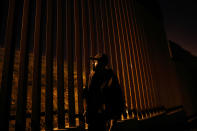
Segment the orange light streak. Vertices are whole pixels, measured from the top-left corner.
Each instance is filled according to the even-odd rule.
[[[130,40],[128,34],[130,33],[127,29],[126,25],[125,23],[126,34],[125,32],[127,39],[128,43],[127,44],[128,47],[130,60],[131,65],[130,69],[131,68],[131,71],[133,80],[133,84],[134,88],[133,86],[134,92],[135,104],[135,108],[138,108],[137,102],[138,104],[137,99],[136,90],[136,86],[134,80],[135,80],[134,73],[134,69],[133,71],[132,67],[136,65],[133,64],[136,62],[133,63],[131,55],[131,50],[129,44]],[[121,2],[123,13],[123,17],[124,21],[126,21],[129,23],[127,23],[129,26],[130,27],[130,23],[128,22],[125,17],[125,14],[123,4],[121,0]],[[127,17],[128,19],[128,15],[126,3],[125,5],[126,9]],[[128,29],[130,30],[130,28]]]
[[[130,79],[128,66],[128,62],[126,56],[127,56],[126,51],[125,40],[123,36],[123,30],[121,18],[119,18],[120,22],[119,20],[119,24],[118,22],[118,18],[117,14],[121,15],[120,11],[120,7],[118,13],[117,13],[117,9],[115,5],[115,1],[114,3],[115,11],[117,24],[118,31],[119,41],[120,47],[122,48],[120,38],[122,35],[123,42],[124,54],[126,62],[126,68],[128,80],[129,88],[128,86],[129,90],[129,95],[131,102],[129,105],[131,104],[131,109],[133,109],[133,104],[131,94],[131,84],[130,81],[131,83]],[[121,55],[122,53],[122,49],[119,50],[121,50]],[[119,26],[120,23],[120,28]],[[121,29],[121,33],[120,31]]]
[[[128,104],[128,100],[126,99],[127,97],[126,90],[126,86],[124,73],[122,72],[123,78],[124,89],[125,99],[126,107]],[[115,32],[114,29],[115,31],[114,26],[114,24],[112,10],[111,3],[109,4],[110,6],[110,8],[111,12],[110,10],[112,21],[112,30],[114,31],[112,31],[114,34],[115,37]],[[117,50],[116,43],[117,45],[116,40],[114,36],[113,39],[114,37],[114,41],[115,45],[114,43],[115,50],[115,54],[117,54]],[[122,55],[120,52],[121,57],[121,61],[123,64],[122,60]],[[116,60],[118,64],[118,62],[117,55],[116,56]],[[124,70],[124,68],[122,64],[122,71]],[[117,66],[118,68],[118,65]],[[119,78],[120,80],[120,77]]]

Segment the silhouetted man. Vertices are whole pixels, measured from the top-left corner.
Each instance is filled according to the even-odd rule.
[[[104,54],[98,54],[94,57],[89,58],[92,60],[93,65],[93,69],[90,74],[88,85],[85,90],[85,95],[87,106],[87,115],[88,130],[91,131],[106,131],[108,127],[109,129],[109,124],[110,120],[114,120],[115,121],[119,119],[121,119],[120,118],[125,106],[121,89],[118,80],[116,76],[113,72],[112,70],[107,68],[108,60],[107,56]]]

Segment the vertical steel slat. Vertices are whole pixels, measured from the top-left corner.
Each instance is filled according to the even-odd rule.
[[[119,37],[118,42],[119,40],[120,51],[122,55],[122,62],[125,74],[125,78],[124,78],[126,82],[127,87],[126,85],[125,89],[126,87],[127,99],[128,102],[127,105],[128,110],[131,110],[133,107],[132,99],[131,94],[131,83],[129,73],[129,71],[128,66],[129,68],[128,62],[127,55],[128,57],[127,53],[128,54],[127,50],[125,46],[126,46],[123,31],[122,22],[120,16],[121,15],[120,12],[120,7],[118,6],[119,4],[117,0],[115,0],[114,3],[115,14],[115,18],[117,23],[117,27],[118,39]]]
[[[100,12],[100,23],[101,25],[100,24],[101,28],[100,26],[101,30],[100,34],[101,32],[100,36],[102,40],[103,44],[102,43],[103,47],[102,46],[103,50],[103,53],[107,54],[109,58],[111,58],[110,53],[109,46],[107,49],[107,43],[106,42],[108,41],[106,36],[105,36],[107,33],[106,23],[104,22],[106,22],[104,18],[104,11],[105,13],[104,8],[104,1],[102,0],[100,0],[98,7],[98,9]],[[110,64],[111,66],[111,63]]]
[[[20,44],[20,55],[19,72],[18,90],[17,98],[17,102],[16,117],[16,121],[15,130],[19,130],[24,131],[26,126],[26,111],[27,93],[27,88],[28,70],[28,45],[27,41],[28,37],[28,28],[29,8],[30,2],[29,0],[25,0],[24,3],[22,21],[21,37]]]
[[[143,41],[142,34],[141,34],[139,26],[138,26],[140,21],[138,18],[137,20],[138,14],[136,13],[138,13],[135,6],[137,6],[134,1],[132,5],[133,10],[134,20],[136,32],[138,43],[138,47],[139,55],[141,62],[140,60],[141,66],[141,80],[143,84],[143,86],[142,87],[144,100],[145,110],[147,110],[149,106],[149,100],[147,94],[148,93],[147,89],[148,83],[147,84],[146,70],[147,72],[146,67],[145,63],[146,64],[145,62],[144,64],[145,55],[144,57],[143,46]],[[146,91],[147,93],[144,92]],[[136,21],[138,20],[138,22]]]
[[[124,67],[123,63],[124,65],[122,58],[122,54],[120,48],[121,48],[118,42],[119,42],[119,36],[117,36],[118,34],[117,25],[116,21],[115,14],[116,13],[114,8],[113,1],[112,0],[108,1],[110,11],[109,11],[111,15],[111,20],[112,20],[111,22],[113,35],[112,36],[114,39],[115,52],[113,52],[117,54],[117,63],[119,64],[118,69],[119,67],[119,79],[121,82],[122,90],[123,88],[124,92],[126,107],[128,105],[127,92],[126,90],[127,84],[125,80],[125,74]]]
[[[57,85],[58,101],[58,128],[65,128],[65,117],[64,100],[64,52],[62,34],[62,2],[61,0],[57,0],[57,30],[56,49],[57,65]]]
[[[139,64],[137,60],[137,52],[135,46],[136,48],[136,40],[135,31],[133,27],[134,26],[131,18],[131,13],[129,9],[129,4],[125,1],[127,0],[124,0],[125,3],[124,4],[126,8],[127,19],[129,26],[130,45],[130,49],[132,53],[131,57],[133,61],[133,72],[136,79],[135,78],[135,83],[136,87],[134,87],[135,93],[136,91],[135,96],[137,101],[136,102],[136,110],[138,111],[142,110],[142,106],[141,93],[140,88],[141,84],[139,80],[139,76],[138,72],[139,68]]]
[[[117,10],[118,10],[116,6],[116,1],[112,1],[111,3],[111,7],[113,10],[113,14],[115,26],[114,27],[116,33],[115,37],[117,42],[116,41],[118,51],[120,54],[120,58],[119,62],[120,62],[122,66],[121,65],[123,76],[122,78],[124,83],[124,88],[126,103],[127,110],[130,110],[131,108],[131,102],[130,89],[129,91],[130,87],[130,81],[128,81],[128,77],[127,73],[128,73],[127,69],[128,69],[127,59],[124,57],[126,57],[124,47],[124,42],[121,35],[122,35],[120,31],[121,29],[118,17],[118,13]],[[127,114],[127,118],[129,117]]]
[[[152,31],[153,33],[151,39],[152,47],[154,46],[154,47],[156,46],[157,48],[152,48],[152,51],[153,51],[159,55],[152,56],[155,58],[153,58],[154,60],[154,67],[157,68],[151,71],[154,71],[155,75],[155,77],[151,80],[156,80],[154,81],[153,82],[154,85],[153,88],[152,87],[155,99],[155,104],[154,109],[158,108],[160,104],[159,101],[159,96],[158,87],[159,89],[158,85],[159,87],[161,82],[162,84],[162,80],[160,79],[164,79],[161,76],[161,74],[165,76],[162,71],[163,70],[162,66],[163,68],[163,64],[164,63],[160,62],[163,57],[159,57],[164,55],[163,54],[161,55],[162,52],[161,47],[162,46],[158,46],[158,43],[160,43],[160,41],[158,41],[158,34],[156,26],[150,25],[153,27],[150,29],[154,29]],[[152,110],[155,111],[152,113],[155,113],[156,110]],[[157,72],[160,71],[162,72]],[[152,20],[151,22],[153,22]]]
[[[127,4],[126,0],[124,0],[125,10],[126,10],[126,14],[127,18],[126,16],[128,22],[129,32],[130,40],[129,38],[130,43],[129,46],[130,50],[132,53],[131,58],[133,62],[133,71],[132,69],[134,77],[134,79],[133,77],[135,84],[133,85],[137,85],[134,88],[136,103],[136,107],[135,109],[139,111],[140,109],[141,111],[142,105],[140,91],[140,85],[138,75],[138,64],[136,58],[137,60],[137,56],[135,48],[135,43],[133,42],[136,42],[136,38],[135,37],[133,27],[132,29],[133,24],[130,20],[131,14],[129,14],[130,12],[128,8],[128,2]]]
[[[139,61],[139,54],[137,46],[138,43],[137,42],[136,29],[133,27],[135,26],[133,20],[134,19],[133,16],[133,12],[131,12],[132,10],[130,6],[130,4],[133,4],[131,3],[125,3],[127,6],[128,21],[130,21],[127,23],[130,23],[130,37],[132,42],[131,47],[133,54],[133,58],[135,65],[135,73],[136,75],[138,88],[136,90],[138,91],[137,95],[139,100],[137,101],[139,101],[139,105],[137,110],[140,111],[141,111],[144,109],[143,105],[144,107],[143,102],[142,91],[141,87],[142,87],[141,75],[139,74],[141,74],[140,65],[141,63]]]
[[[95,26],[95,33],[97,40],[96,38],[97,48],[97,52],[99,53],[103,53],[103,48],[104,50],[103,45],[104,45],[102,37],[102,31],[101,16],[101,11],[99,9],[100,4],[101,0],[96,1],[98,0],[94,1],[93,2],[93,6],[94,12],[95,24],[94,22]]]
[[[72,0],[67,0],[66,7],[67,5],[67,9],[66,15],[67,17],[66,30],[67,28],[66,33],[67,50],[67,54],[68,70],[68,92],[69,110],[69,125],[70,127],[75,126],[75,103],[74,86],[74,41],[74,22],[74,4]]]
[[[124,93],[124,88],[122,77],[121,63],[119,61],[119,53],[115,50],[117,50],[116,44],[116,40],[114,36],[114,32],[115,34],[114,30],[113,25],[114,27],[114,22],[112,18],[113,18],[111,10],[109,1],[104,1],[106,14],[107,27],[109,38],[109,43],[111,47],[112,63],[114,71],[116,71],[118,79],[119,79],[120,83],[120,85]],[[123,93],[124,97],[126,95]]]
[[[146,40],[144,39],[146,39],[144,35],[141,31],[142,29],[138,23],[138,27],[137,27],[141,35],[141,40],[140,38],[141,41],[142,51],[144,55],[143,58],[144,56],[145,70],[146,70],[145,73],[147,74],[145,74],[147,78],[147,81],[146,81],[148,85],[146,86],[148,87],[147,90],[147,96],[149,100],[148,102],[149,102],[149,109],[151,109],[153,107],[151,103],[153,102],[150,102],[152,100],[151,96],[154,94],[151,94],[151,89],[150,91],[151,87],[150,80],[151,76],[149,74],[149,69],[148,65],[147,56],[148,55],[145,49],[146,49],[145,44],[144,40],[145,42]]]
[[[153,82],[153,78],[151,66],[153,65],[151,65],[150,56],[150,52],[149,54],[147,43],[148,45],[147,37],[145,33],[143,26],[142,28],[142,32],[145,38],[145,45],[144,46],[146,47],[144,47],[147,58],[146,62],[147,60],[147,64],[148,68],[147,66],[148,70],[148,73],[147,71],[148,76],[150,79],[149,78],[149,83],[150,87],[149,88],[150,92],[150,96],[152,97],[153,94],[154,96],[152,89],[150,89],[154,86]],[[154,106],[153,102],[152,98],[151,98],[150,98],[152,101],[151,108],[154,108]]]
[[[125,3],[122,2],[124,1],[120,1],[121,8],[122,10],[121,9],[122,13],[123,21],[125,21],[125,23],[123,22],[124,27],[125,31],[125,38],[126,36],[125,40],[127,41],[126,44],[127,42],[127,47],[129,54],[128,53],[129,57],[128,55],[129,58],[128,58],[130,62],[130,74],[131,72],[130,77],[131,75],[130,80],[130,82],[131,80],[133,84],[132,84],[133,86],[131,87],[133,100],[133,106],[134,104],[133,110],[139,109],[138,108],[138,102],[139,104],[137,97],[137,93],[136,89],[138,85],[136,78],[135,69],[136,69],[135,65],[134,61],[135,63],[133,56],[134,58],[134,56],[133,52],[131,48],[131,44],[133,44],[133,40],[132,42],[130,38],[129,39],[130,35],[130,23],[128,21],[128,17],[127,8]]]
[[[149,59],[150,63],[149,62],[150,73],[152,69],[152,74],[154,75],[149,74],[152,76],[152,77],[150,77],[151,84],[151,88],[149,89],[151,89],[152,103],[152,109],[156,107],[156,95],[154,91],[154,87],[156,86],[155,83],[157,80],[158,79],[153,78],[153,76],[155,77],[156,76],[155,71],[154,71],[156,67],[155,66],[154,58],[152,57],[155,57],[152,52],[153,52],[152,48],[150,48],[154,46],[151,46],[153,42],[151,36],[149,37],[150,41],[149,43],[150,43],[149,47],[150,46],[149,51],[147,47],[147,51],[150,53],[148,54],[151,54],[152,59]]]
[[[46,23],[46,86],[45,103],[45,108],[46,112],[45,116],[46,126],[46,130],[52,130],[53,128],[53,52],[52,35],[53,13],[53,1],[51,0],[47,0],[46,3],[47,4],[46,8],[47,12]]]
[[[89,19],[88,14],[89,14],[88,9],[88,4],[87,0],[83,1],[85,2],[81,2],[82,12],[82,25],[83,31],[82,36],[83,34],[83,39],[84,55],[85,59],[84,61],[85,69],[86,85],[87,85],[90,72],[90,62],[89,58],[90,54],[90,36],[89,25],[88,27],[89,23]]]
[[[103,25],[105,25],[104,28],[105,31],[104,32],[106,32],[106,36],[105,33],[103,33],[103,34],[106,39],[105,43],[106,47],[106,52],[108,47],[109,51],[108,53],[109,57],[108,55],[109,61],[109,63],[111,66],[114,72],[117,73],[119,79],[119,75],[118,71],[119,72],[117,67],[118,65],[117,60],[116,62],[117,54],[115,53],[115,49],[113,45],[111,44],[114,44],[113,40],[114,40],[113,36],[112,27],[109,25],[111,25],[111,21],[110,16],[111,16],[109,10],[107,6],[107,4],[105,0],[102,0],[103,4],[104,5],[101,5],[103,13],[102,12],[103,16]],[[111,29],[111,33],[110,31]],[[105,22],[107,23],[104,23]]]
[[[114,23],[112,17],[112,13],[110,8],[109,1],[107,2],[104,0],[103,1],[103,20],[107,23],[103,24],[107,26],[103,27],[107,29],[105,29],[106,31],[106,38],[107,36],[106,46],[107,48],[105,49],[109,48],[110,52],[109,50],[109,56],[112,56],[108,58],[111,58],[109,59],[113,70],[117,76],[122,90],[122,94],[124,98],[125,102],[126,101],[125,99],[124,86],[122,76],[121,64],[122,63],[118,62],[119,58],[116,45],[116,40],[114,36],[114,27],[113,29]]]
[[[135,65],[134,61],[135,63],[134,57],[135,57],[131,48],[131,44],[133,44],[132,38],[133,37],[129,38],[130,32],[130,23],[128,21],[127,14],[128,16],[126,4],[123,3],[123,1],[119,1],[119,5],[121,6],[120,9],[121,7],[120,13],[121,11],[122,17],[121,16],[120,21],[122,21],[123,31],[125,39],[126,46],[128,59],[129,63],[129,69],[130,81],[132,81],[131,93],[133,100],[133,109],[131,110],[135,110],[138,109],[138,103],[139,103],[137,99],[137,94],[135,93],[137,93],[136,89],[139,83],[137,82],[137,78],[135,77],[137,77],[134,70],[136,69]],[[128,113],[131,115],[132,115],[132,112]]]
[[[13,32],[15,8],[15,0],[10,0],[9,3],[8,13],[6,29],[5,33],[5,42],[4,40],[5,50],[3,66],[2,77],[0,93],[0,122],[1,120],[0,126],[0,130],[4,131],[8,131],[9,129],[9,118],[11,99],[12,82],[13,76],[14,57],[15,51],[15,46],[13,40]]]
[[[147,53],[145,45],[146,41],[145,35],[144,35],[142,31],[143,30],[142,26],[141,28],[139,24],[138,27],[138,28],[141,34],[142,34],[143,39],[142,43],[143,41],[142,45],[143,47],[142,48],[142,52],[144,52],[144,57],[145,59],[144,60],[145,64],[146,72],[145,72],[147,77],[147,81],[148,87],[147,85],[148,89],[147,87],[147,93],[149,100],[149,109],[151,109],[153,107],[151,103],[152,103],[151,99],[152,101],[151,95],[152,97],[151,90],[151,86],[150,79],[151,77],[149,73],[150,70],[149,70],[147,58],[149,54]],[[142,38],[141,39],[142,41]]]
[[[81,9],[82,15],[82,28],[83,42],[82,40],[83,44],[83,53],[84,57],[83,61],[84,61],[83,65],[85,70],[85,82],[84,86],[85,85],[84,89],[87,88],[89,78],[90,70],[90,58],[89,60],[90,54],[90,38],[89,23],[89,18],[88,13],[89,15],[88,8],[88,2],[87,0],[83,0],[85,1],[81,2],[81,6],[82,10]],[[86,110],[86,101],[84,100],[83,102],[84,106],[84,110]],[[85,94],[86,93],[82,94],[85,95]],[[83,97],[85,97],[84,95]]]
[[[77,72],[77,78],[78,94],[78,110],[79,116],[81,116],[79,120],[80,120],[80,124],[84,123],[83,122],[82,118],[81,120],[84,111],[83,110],[83,95],[82,97],[83,89],[83,85],[82,68],[82,58],[83,60],[82,52],[83,36],[82,31],[83,33],[82,28],[82,17],[81,10],[82,12],[81,7],[81,0],[74,0],[74,16],[75,32],[75,50],[76,56]]]
[[[111,45],[109,36],[108,31],[108,22],[106,17],[106,13],[105,4],[104,0],[100,0],[99,7],[100,12],[101,10],[100,16],[101,14],[101,23],[102,27],[101,27],[102,29],[101,34],[103,35],[101,35],[103,42],[103,51],[106,55],[107,54],[109,61],[109,65],[113,70],[112,58],[113,60],[112,56]],[[115,72],[117,71],[115,70],[114,70]]]
[[[131,36],[131,27],[130,23],[128,19],[129,15],[128,17],[127,3],[128,4],[125,0],[123,5],[122,1],[118,4],[122,5],[122,11],[121,9],[123,16],[123,18],[122,18],[125,23],[123,21],[123,25],[125,25],[125,30],[126,36],[125,40],[127,41],[127,46],[129,54],[127,54],[131,57],[129,57],[130,61],[130,68],[131,68],[130,72],[132,76],[131,80],[133,84],[132,83],[133,87],[130,89],[132,90],[133,104],[134,102],[133,106],[134,110],[133,108],[134,113],[135,111],[140,109],[140,105],[141,101],[138,88],[137,87],[139,86],[138,75],[136,71],[137,71],[137,65],[135,57],[136,57],[135,51],[134,48],[134,44],[132,40],[133,38],[133,36]],[[129,115],[131,115],[131,112],[129,112]],[[124,11],[125,8],[125,13]]]
[[[1,0],[0,3],[0,10],[1,8],[0,17],[0,47],[1,47],[5,46],[3,45],[4,43],[5,33],[6,25],[5,27],[6,23],[8,12],[9,1],[7,0]]]
[[[97,16],[94,16],[93,1],[92,0],[88,0],[88,6],[89,12],[88,10],[89,16],[89,21],[90,35],[90,42],[91,54],[89,55],[95,56],[97,52],[97,45],[96,36],[95,31],[96,33],[95,24],[95,17]]]
[[[147,61],[148,72],[147,73],[149,77],[149,88],[150,102],[150,109],[153,109],[154,107],[154,98],[153,89],[152,89],[154,85],[153,86],[153,82],[151,77],[152,73],[151,70],[152,66],[151,68],[152,64],[151,66],[149,65],[153,62],[151,62],[149,56],[151,55],[149,51],[148,50],[148,46],[146,44],[150,43],[149,42],[147,39],[148,35],[147,38],[144,31],[144,27],[143,29],[143,34],[145,38],[145,42],[144,46],[146,46],[144,48],[147,56],[147,60],[146,63]],[[151,47],[150,44],[149,46]]]
[[[139,72],[141,84],[141,88],[143,104],[142,106],[144,107],[142,109],[143,111],[147,109],[147,101],[145,91],[145,80],[144,76],[145,77],[143,73],[144,73],[144,67],[143,58],[140,45],[141,43],[140,39],[140,35],[138,31],[136,17],[136,13],[135,9],[134,5],[135,6],[133,2],[131,5],[133,18],[133,22],[134,26],[133,26],[135,31],[136,41],[137,42],[136,45],[137,54],[138,58],[139,66]]]
[[[41,19],[41,4],[42,0],[36,0],[36,10],[35,23],[34,40],[34,47],[33,51],[34,55],[33,62],[33,77],[32,94],[32,110],[31,127],[32,131],[35,131],[40,129],[40,107],[41,99],[40,101],[41,89],[41,50],[40,35],[41,25],[40,27]]]
[[[154,74],[154,78],[155,78],[157,79],[152,79],[152,91],[154,103],[153,109],[154,108],[158,107],[157,106],[157,94],[155,93],[157,93],[155,89],[156,87],[157,89],[158,84],[157,84],[160,80],[159,81],[160,78],[157,71],[160,70],[157,66],[158,66],[157,62],[158,58],[158,56],[153,56],[153,63],[154,71],[153,69]],[[156,43],[154,38],[151,38],[155,36],[154,32],[150,38],[151,40],[152,47],[156,45],[154,44],[158,44]],[[151,52],[154,52],[153,54],[155,54],[155,51],[154,49],[151,49]]]
[[[136,20],[136,17],[137,13],[136,15],[137,12],[135,8],[136,4],[136,1],[134,0],[132,4],[133,6],[132,5],[133,11],[135,13],[133,13],[135,20],[134,18],[135,27],[137,31],[136,33],[138,36],[138,37],[137,37],[139,41],[139,46],[140,44],[141,43],[139,38],[140,37],[139,30]],[[141,52],[141,50],[139,51]],[[140,54],[141,54],[142,53],[140,53]],[[143,60],[142,59],[142,61],[143,61]],[[153,95],[154,95],[154,94],[153,93]]]
[[[153,109],[154,108],[158,107],[156,106],[159,105],[158,98],[159,98],[158,93],[156,90],[157,88],[157,83],[159,80],[158,81],[159,77],[157,71],[157,66],[158,64],[156,60],[155,62],[155,58],[157,61],[158,57],[157,59],[158,56],[153,55],[152,57],[153,57],[152,60],[151,64],[152,63],[153,63],[151,67],[152,67],[153,76],[151,77],[152,87],[152,91],[154,103]],[[151,45],[152,47],[156,45],[153,45],[158,43],[156,42],[155,41],[155,34],[152,34],[152,36],[150,36]],[[153,54],[154,54],[153,52],[155,52],[154,48],[150,48],[149,52],[151,52]],[[155,33],[154,31],[153,33]]]
[[[119,10],[118,14],[119,18],[120,25],[121,29],[121,33],[124,45],[125,55],[126,58],[124,59],[127,59],[127,63],[126,61],[128,67],[127,72],[128,70],[128,81],[130,81],[130,87],[129,92],[130,90],[131,104],[131,110],[129,111],[133,110],[135,105],[136,105],[135,92],[132,87],[135,87],[135,84],[133,80],[134,78],[133,71],[133,66],[131,58],[131,54],[129,45],[128,30],[127,32],[128,24],[125,22],[127,22],[125,18],[125,13],[124,11],[125,7],[121,4],[122,0],[117,0],[117,7]],[[132,115],[130,111],[129,114],[130,115]],[[132,78],[133,76],[133,79]]]

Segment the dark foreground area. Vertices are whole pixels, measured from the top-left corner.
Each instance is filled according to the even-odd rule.
[[[195,116],[187,117],[183,109],[179,108],[173,108],[175,109],[170,109],[159,115],[146,119],[141,120],[133,119],[129,119],[118,122],[114,130],[110,130],[113,131],[172,131],[170,130],[177,131],[197,131],[197,118],[195,114]],[[77,128],[73,128],[58,130],[61,131],[83,131],[85,130],[79,127]]]

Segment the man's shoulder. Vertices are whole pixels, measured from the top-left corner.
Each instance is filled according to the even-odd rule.
[[[114,75],[115,75],[113,70],[111,68],[107,68],[106,70],[107,74]]]
[[[111,81],[117,81],[118,80],[117,76],[112,69],[107,69],[107,72],[106,70],[108,78],[111,79],[113,80]]]

